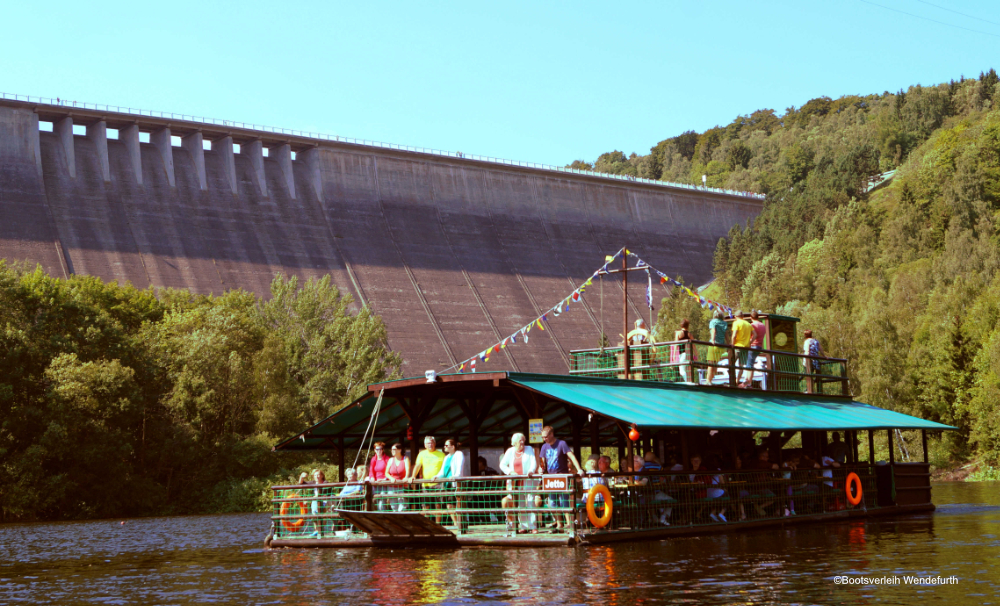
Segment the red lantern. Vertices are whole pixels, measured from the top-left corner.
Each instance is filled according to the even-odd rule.
[[[629,432],[629,439],[634,442],[640,440],[640,433],[634,425]]]

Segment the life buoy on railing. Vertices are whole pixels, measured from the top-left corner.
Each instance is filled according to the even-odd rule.
[[[862,484],[859,477],[856,473],[852,472],[847,475],[845,485],[846,497],[849,503],[856,506],[861,502],[863,494]],[[852,484],[856,484],[856,493],[852,495],[852,490],[851,488]]]
[[[294,502],[290,500],[287,500],[282,503],[280,508],[281,522],[282,526],[288,531],[293,532],[305,525],[305,519],[301,518],[294,520],[286,519],[285,516],[293,514],[292,509],[297,506],[299,515],[304,516],[308,514],[308,510],[306,504],[301,501]],[[294,499],[300,496],[298,493],[292,493],[287,499]]]
[[[589,489],[586,504],[586,509],[589,521],[597,528],[604,528],[611,520],[613,509],[611,494],[607,486],[600,484],[596,484]],[[602,496],[604,504],[604,510],[602,515],[598,517],[595,510],[595,502],[598,495]]]

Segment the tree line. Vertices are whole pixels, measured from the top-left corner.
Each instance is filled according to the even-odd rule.
[[[269,450],[276,441],[315,423],[365,392],[367,384],[397,376],[399,356],[387,349],[384,323],[366,308],[352,314],[350,296],[342,296],[327,277],[300,284],[296,278],[275,277],[268,301],[240,289],[209,297],[175,289],[143,290],[80,275],[58,280],[42,271],[0,264],[0,521],[197,513],[259,509],[270,481],[292,473],[283,467],[312,464],[305,455],[275,457]]]
[[[578,167],[697,184],[706,173],[709,185],[767,194],[762,213],[748,225],[734,227],[715,250],[713,295],[732,306],[796,316],[817,333],[827,354],[848,358],[855,397],[863,402],[957,426],[958,432],[944,434],[933,449],[938,465],[975,458],[993,466],[1000,461],[1000,192],[1000,88],[996,71],[992,69],[975,78],[869,96],[821,97],[780,114],[765,108],[703,133],[688,132],[660,142],[645,157],[616,151],[601,155],[593,164],[578,162]],[[688,297],[665,298],[660,311],[660,332],[671,335],[681,317],[691,317],[695,334],[705,324],[702,310]],[[877,176],[891,171],[890,180],[879,185]]]

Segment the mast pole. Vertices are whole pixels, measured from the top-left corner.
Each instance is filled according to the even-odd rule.
[[[623,330],[624,344],[623,348],[624,358],[624,377],[627,381],[630,377],[630,358],[628,334],[629,333],[628,324],[628,305],[627,294],[628,282],[627,259],[627,247],[623,247],[623,259],[622,263],[623,271]]]

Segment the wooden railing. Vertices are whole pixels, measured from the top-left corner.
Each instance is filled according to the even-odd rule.
[[[795,352],[735,347],[731,345],[720,345],[698,340],[664,342],[628,347],[631,358],[630,379],[694,384],[736,388],[742,385],[770,391],[845,396],[851,396],[846,359],[809,356]],[[607,378],[624,378],[624,355],[622,347],[571,350],[571,375]]]

